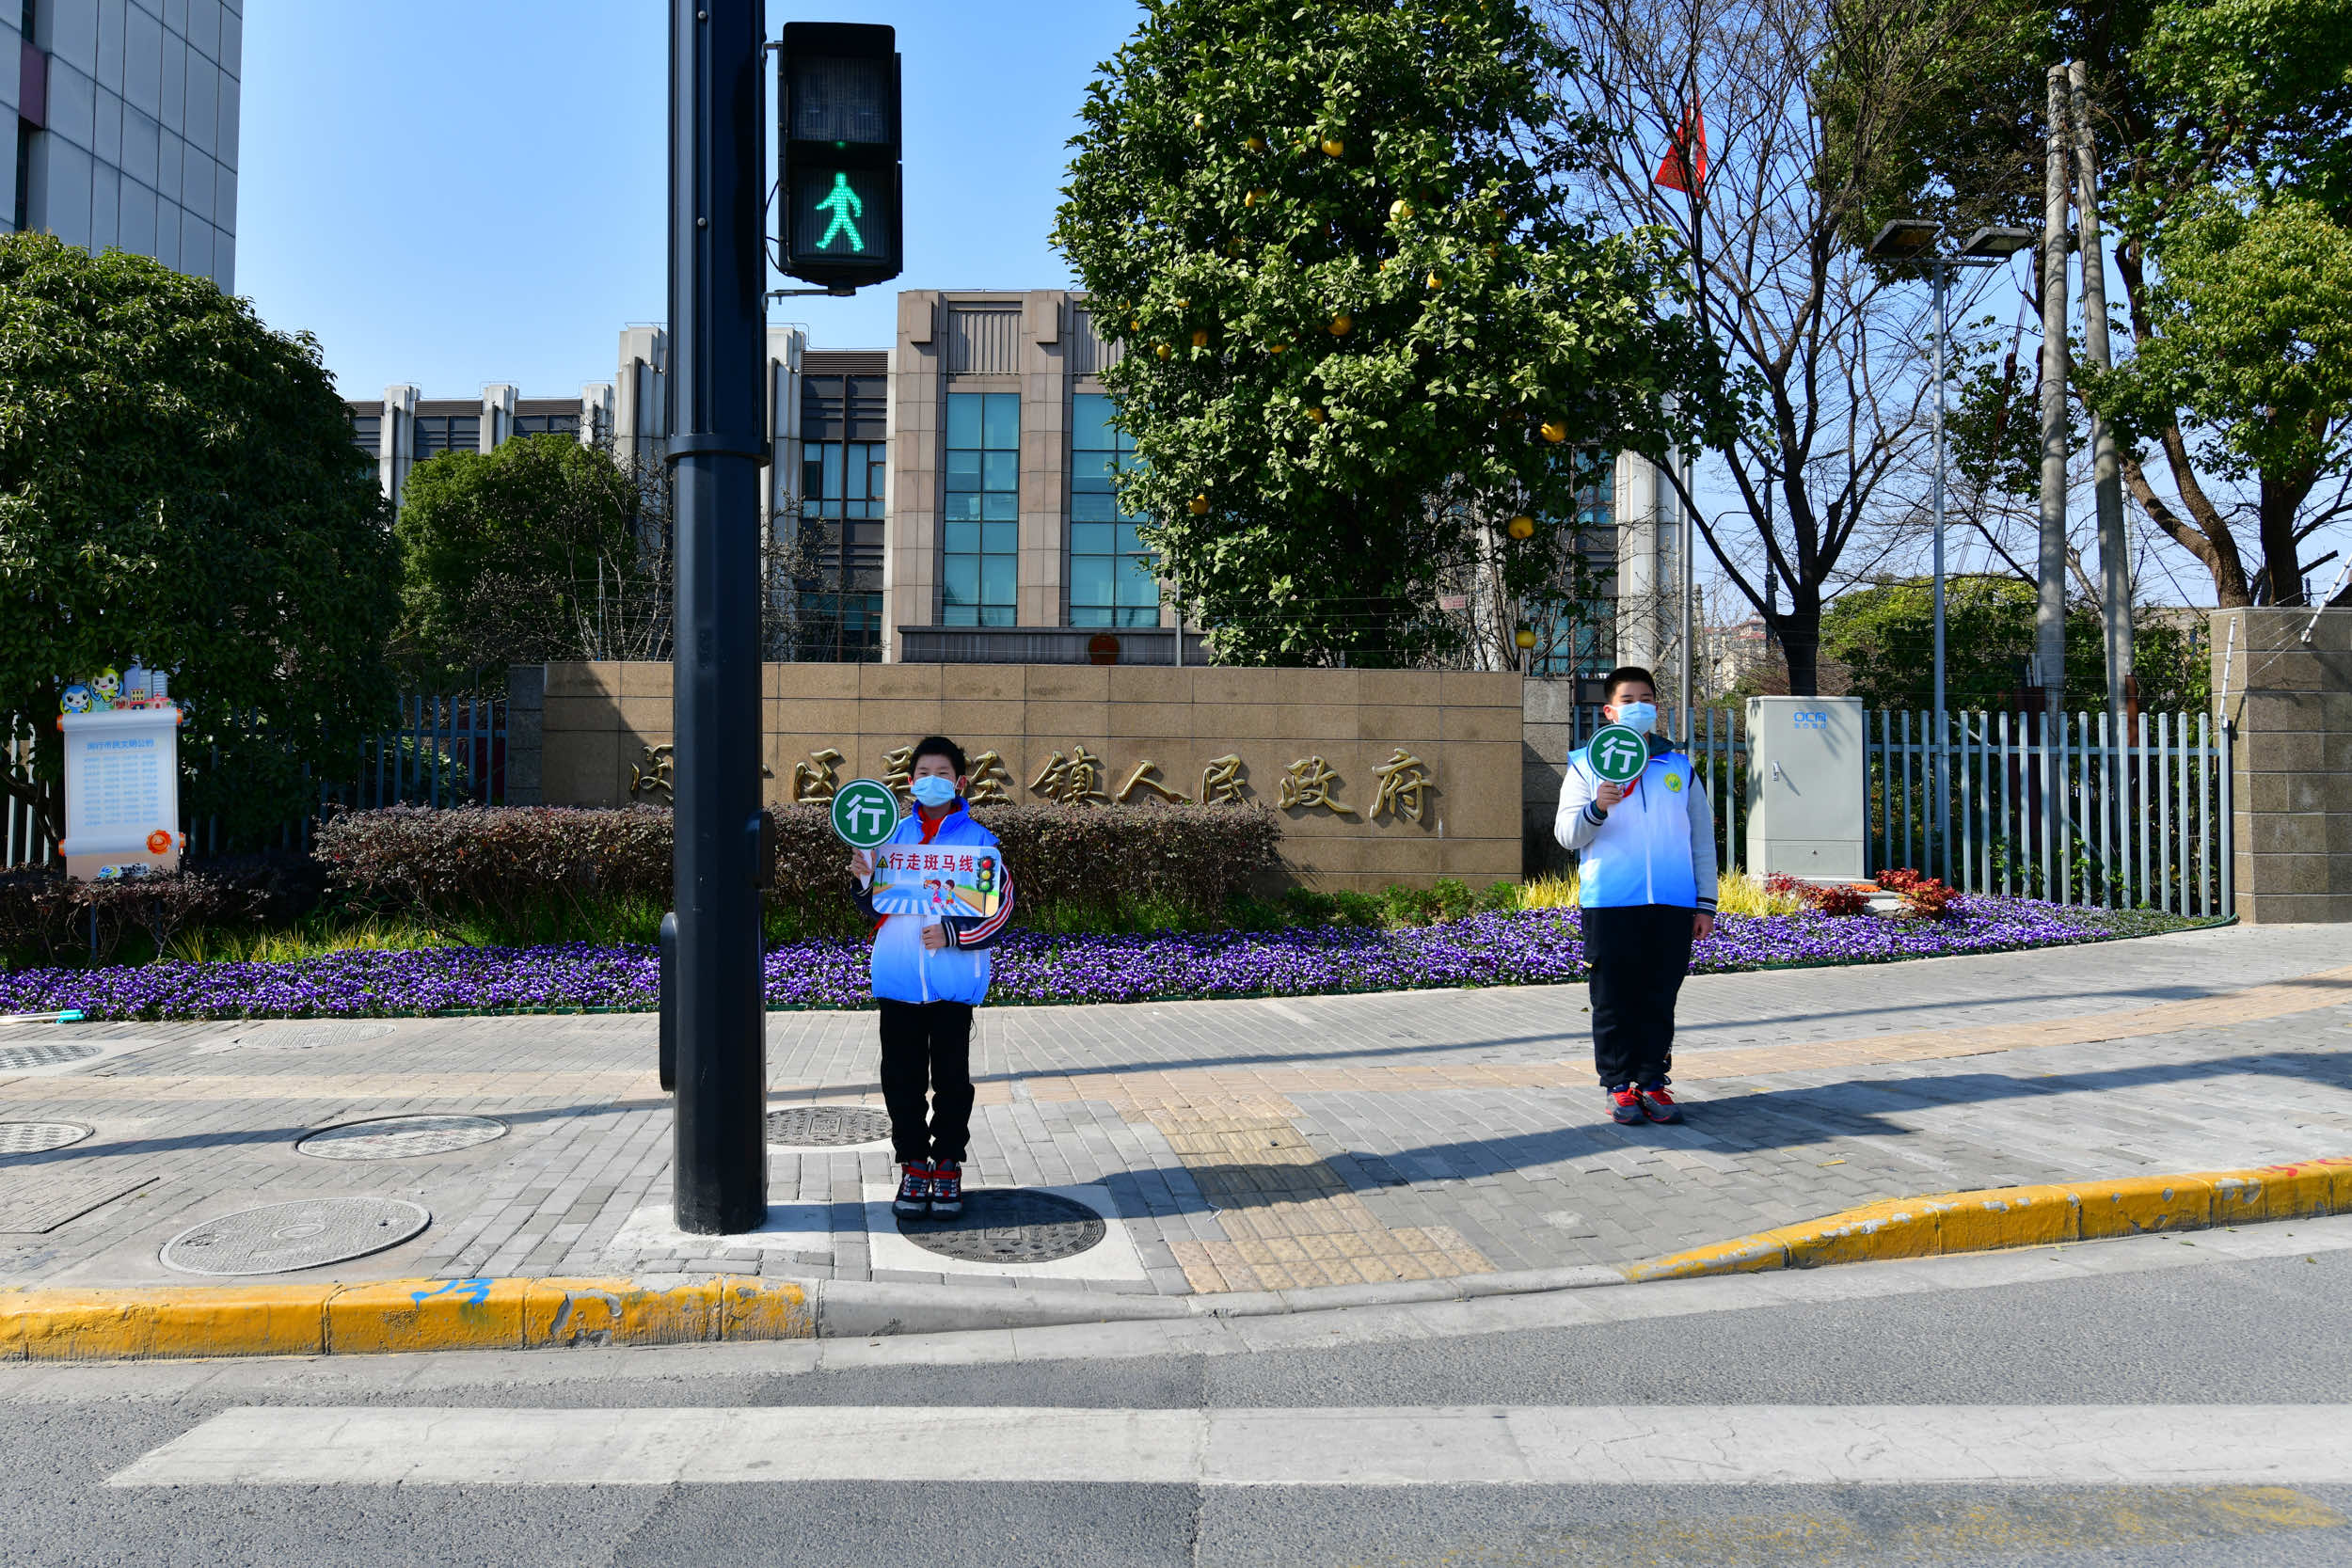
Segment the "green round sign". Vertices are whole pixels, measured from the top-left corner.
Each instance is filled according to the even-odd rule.
[[[899,802],[887,784],[876,780],[860,778],[841,784],[831,804],[831,822],[837,836],[853,848],[868,851],[889,841],[900,819]]]
[[[1647,742],[1642,733],[1627,725],[1612,723],[1597,731],[1588,749],[1588,760],[1596,776],[1604,782],[1622,784],[1631,783],[1642,775],[1649,759]]]

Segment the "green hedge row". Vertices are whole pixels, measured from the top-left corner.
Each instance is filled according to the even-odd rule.
[[[671,898],[672,814],[667,808],[638,806],[615,810],[560,808],[396,808],[342,815],[321,828],[314,844],[340,887],[375,908],[450,921],[482,911],[512,920],[554,899],[584,903],[597,897]],[[1140,901],[1211,918],[1279,872],[1279,824],[1267,811],[1245,807],[994,805],[973,813],[1002,843],[1016,889],[1016,919],[1051,911],[1065,918],[1110,911]],[[771,808],[776,859],[771,900],[820,923],[845,919],[851,907],[848,858],[822,806],[796,804]]]

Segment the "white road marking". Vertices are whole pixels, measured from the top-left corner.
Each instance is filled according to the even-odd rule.
[[[517,1409],[383,1407],[237,1408],[212,1418],[110,1477],[110,1485],[667,1485],[684,1482],[870,1481],[1321,1486],[1719,1484],[2352,1484],[2352,1405],[1752,1406],[1748,1405],[1161,1410],[1009,1407]]]

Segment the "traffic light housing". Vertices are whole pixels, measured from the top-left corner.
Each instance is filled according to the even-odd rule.
[[[882,283],[900,275],[903,258],[899,70],[893,27],[885,25],[792,22],[784,25],[778,55],[778,141],[782,271],[804,281],[839,289]]]

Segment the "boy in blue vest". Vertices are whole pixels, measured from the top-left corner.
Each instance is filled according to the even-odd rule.
[[[893,1211],[904,1218],[956,1218],[962,1211],[961,1174],[975,1094],[968,1061],[974,1008],[986,998],[991,981],[990,949],[1004,929],[1012,909],[1012,888],[996,838],[970,817],[963,796],[968,767],[964,752],[953,741],[934,735],[915,743],[909,765],[915,812],[902,819],[881,853],[905,857],[927,888],[927,912],[878,912],[873,904],[874,856],[859,850],[850,860],[860,908],[875,923],[870,981],[880,1007],[881,1079],[891,1123],[895,1158],[903,1170]],[[958,865],[926,866],[933,859],[972,864],[961,880],[973,885],[985,910],[975,910],[953,891]]]
[[[1717,881],[1711,810],[1690,760],[1652,731],[1658,717],[1656,682],[1648,670],[1629,665],[1611,672],[1604,716],[1646,736],[1649,755],[1644,773],[1627,784],[1599,780],[1584,749],[1569,754],[1555,822],[1555,839],[1579,856],[1581,923],[1587,966],[1596,1066],[1615,1123],[1678,1123],[1684,1118],[1668,1087],[1677,998],[1695,942],[1713,931]]]

